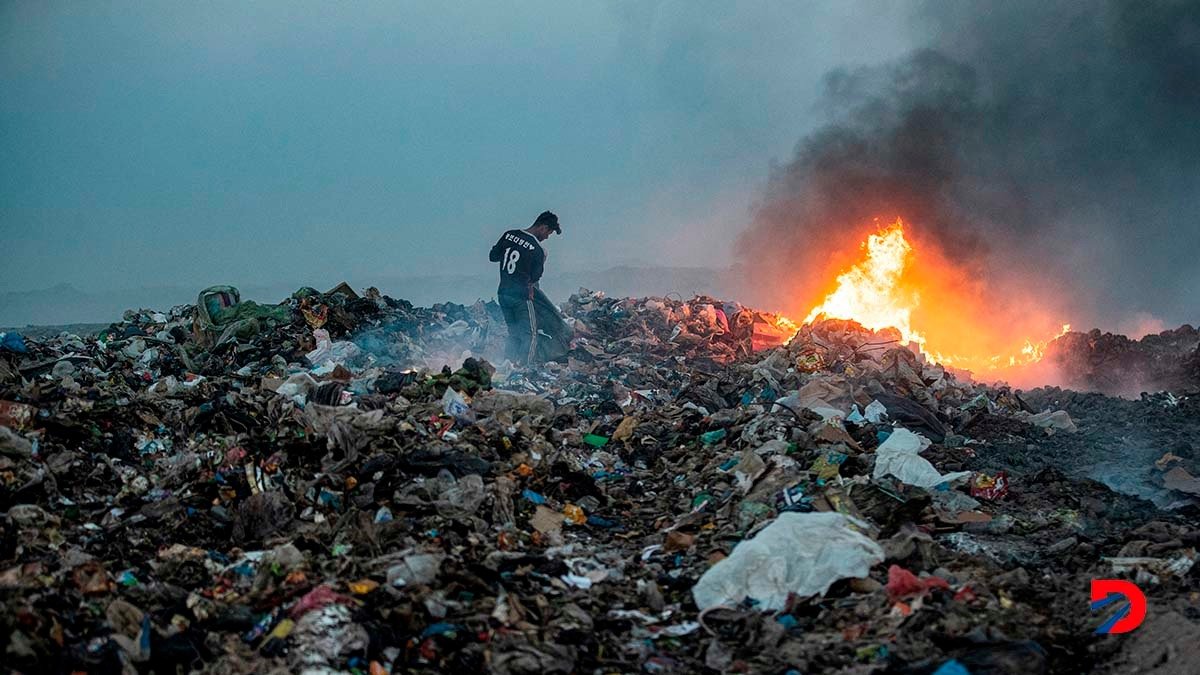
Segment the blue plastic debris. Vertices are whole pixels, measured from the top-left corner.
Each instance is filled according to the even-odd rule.
[[[953,659],[944,663],[935,671],[933,675],[971,675],[969,670],[960,662],[955,659]]]
[[[587,524],[597,527],[608,529],[616,528],[620,524],[616,521],[598,516],[592,515],[587,516]]]
[[[456,633],[462,628],[459,625],[445,622],[440,622],[428,626],[422,633],[420,637],[422,640],[437,635],[448,635]]]
[[[0,351],[8,351],[21,354],[27,354],[28,350],[22,335],[15,332],[5,332],[0,334]]]
[[[328,506],[336,510],[340,511],[342,507],[341,497],[337,494],[323,488],[322,488],[317,499],[321,505]]]

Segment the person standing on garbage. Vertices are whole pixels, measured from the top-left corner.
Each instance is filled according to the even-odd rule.
[[[540,243],[554,233],[562,234],[557,216],[548,210],[539,215],[531,226],[524,230],[510,230],[504,233],[490,251],[489,261],[499,263],[500,279],[497,296],[508,330],[507,357],[517,363],[532,363],[536,360],[538,332],[534,299],[538,283],[543,273],[546,254]]]

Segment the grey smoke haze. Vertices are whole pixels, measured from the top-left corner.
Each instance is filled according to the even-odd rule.
[[[797,274],[797,270],[827,270],[845,261],[830,258],[830,251],[853,251],[867,222],[904,216],[917,236],[933,240],[983,281],[999,315],[1021,316],[1033,298],[1080,325],[1130,328],[1155,316],[1170,326],[1200,320],[1200,27],[1200,3],[1183,1],[1140,2],[1120,0],[1101,3],[1037,2],[939,2],[922,5],[916,19],[928,41],[913,53],[882,65],[838,68],[826,77],[824,107],[831,121],[802,139],[791,162],[776,168],[751,226],[738,242],[752,288],[764,289],[762,301],[794,306],[798,297],[811,301],[829,274]]]
[[[838,0],[774,6],[719,2],[286,2],[0,2],[0,228],[4,243],[0,288],[23,292],[67,283],[81,291],[237,284],[329,287],[344,278],[359,286],[405,275],[494,273],[485,256],[496,235],[550,207],[561,215],[567,236],[550,241],[549,273],[603,269],[628,264],[727,266],[733,240],[763,182],[771,157],[786,157],[799,135],[812,128],[821,75],[837,65],[879,63],[911,49],[902,7]]]
[[[500,229],[524,224],[545,207],[560,212],[568,235],[550,242],[550,271],[590,272],[627,264],[719,268],[740,260],[743,283],[724,290],[746,301],[802,312],[813,291],[856,246],[864,219],[902,214],[995,289],[1018,289],[1015,304],[1049,287],[1065,318],[1109,328],[1197,321],[1200,194],[1196,3],[899,3],[830,1],[797,3],[657,2],[562,3],[548,0],[501,7],[489,2],[306,3],[284,2],[179,4],[30,2],[0,4],[0,286],[10,294],[68,284],[83,292],[231,283],[258,288],[378,283],[392,294],[417,293],[401,276],[490,274],[483,253]]]

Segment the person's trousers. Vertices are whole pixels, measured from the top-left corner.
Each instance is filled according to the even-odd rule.
[[[502,295],[497,296],[508,331],[506,347],[506,356],[515,363],[532,363],[536,361],[537,347],[537,314],[532,300],[526,297]]]

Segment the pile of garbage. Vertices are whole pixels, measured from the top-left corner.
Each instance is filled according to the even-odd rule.
[[[244,302],[233,287],[206,288],[195,305],[132,313],[95,337],[0,335],[0,588],[5,606],[0,642],[6,664],[19,671],[404,672],[784,672],[1031,673],[1188,666],[1199,658],[1195,507],[1184,489],[1168,510],[1054,465],[1084,458],[1091,426],[1113,399],[1054,390],[1023,392],[964,380],[900,344],[898,335],[832,319],[796,329],[777,316],[711,298],[613,298],[583,289],[561,307],[576,336],[564,358],[524,369],[499,360],[505,330],[494,303],[425,307],[343,286],[324,294],[305,288],[277,306]],[[1153,610],[1143,629],[1118,642],[1092,634],[1108,617],[1087,611],[1093,578],[1127,578],[1143,588]],[[1195,397],[1124,402],[1170,415],[1174,455],[1163,471],[1189,466],[1200,421]],[[1158,421],[1139,407],[1121,414]]]
[[[1147,335],[1138,340],[1096,329],[1085,333],[1070,332],[1052,341],[1046,351],[1046,359],[1059,369],[1063,381],[1078,389],[1135,397],[1142,391],[1151,392],[1165,390],[1177,393],[1200,393],[1200,331],[1188,324],[1178,328]]]

